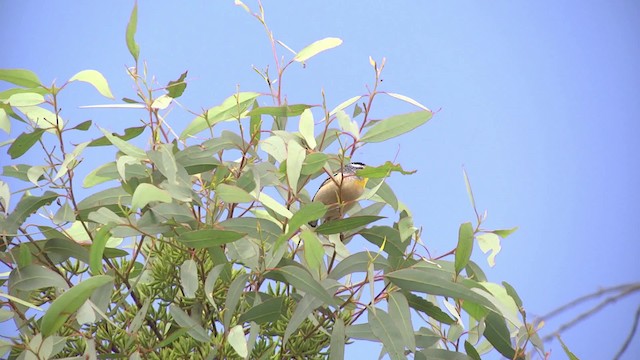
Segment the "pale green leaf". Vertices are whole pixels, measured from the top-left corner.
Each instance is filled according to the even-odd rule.
[[[37,265],[29,265],[21,268],[16,268],[11,271],[9,278],[9,288],[12,290],[28,291],[51,287],[62,289],[67,289],[69,284],[57,273],[43,266]]]
[[[429,111],[417,111],[419,112],[408,113],[394,116],[378,122],[371,126],[364,136],[362,136],[361,141],[371,143],[380,142],[399,136],[412,130],[426,123],[434,115]]]
[[[180,327],[187,329],[187,332],[191,337],[200,342],[208,343],[210,341],[210,337],[205,329],[177,305],[172,303],[169,307],[169,311],[172,317]]]
[[[263,192],[261,192],[258,200],[266,207],[278,214],[287,218],[291,218],[294,214],[288,209],[270,196]]]
[[[75,81],[79,81],[88,83],[95,87],[98,92],[105,97],[112,99],[115,99],[110,89],[107,81],[105,77],[99,72],[95,70],[89,70],[84,70],[77,73],[71,77],[70,82]]]
[[[8,103],[12,106],[16,107],[25,106],[33,106],[41,104],[45,101],[44,97],[38,93],[17,93],[9,96]]]
[[[286,160],[287,168],[287,177],[289,184],[289,186],[294,193],[298,191],[297,187],[303,163],[305,158],[306,152],[304,148],[296,141],[292,139],[288,141],[287,148],[287,156]]]
[[[0,108],[0,130],[2,130],[8,134],[10,134],[11,130],[11,122],[7,113],[4,109]]]
[[[244,358],[248,355],[248,351],[247,342],[242,325],[236,325],[230,329],[228,335],[227,340],[231,346],[236,352],[240,357]]]
[[[271,136],[266,139],[260,141],[260,148],[268,154],[275,158],[280,163],[284,162],[287,156],[287,152],[286,145],[284,141],[281,137],[277,136]]]
[[[495,266],[495,258],[497,254],[501,251],[501,245],[499,236],[493,233],[484,233],[476,236],[479,246],[481,250],[485,254],[489,252],[489,256],[487,258],[488,263],[491,267]]]
[[[303,113],[300,116],[299,127],[299,131],[310,149],[314,149],[317,144],[314,135],[314,121],[313,114],[310,109],[305,109]]]
[[[141,149],[118,137],[114,135],[110,132],[102,128],[100,129],[107,139],[121,151],[126,154],[132,157],[139,159],[144,159],[147,157],[145,152]]]
[[[33,166],[28,169],[28,170],[26,174],[30,182],[39,187],[38,182],[44,178],[42,176],[48,167],[40,166]]]
[[[61,116],[56,114],[49,110],[43,108],[39,106],[21,106],[16,108],[26,115],[28,119],[32,121],[38,128],[46,129],[47,132],[54,134],[56,133],[56,128],[61,129],[64,123],[65,123]]]
[[[311,44],[299,51],[296,55],[293,60],[299,62],[305,62],[305,61],[321,52],[334,48],[342,44],[342,40],[338,38],[329,37],[317,41]]]
[[[351,134],[356,140],[360,138],[360,131],[359,127],[356,122],[351,120],[349,116],[342,110],[336,111],[336,116],[339,125],[342,131]]]
[[[338,317],[335,322],[332,331],[331,335],[330,348],[329,360],[340,360],[344,359],[345,341],[345,325],[343,319]]]
[[[335,305],[335,301],[332,297],[317,280],[315,280],[307,270],[293,265],[286,265],[275,270],[269,271],[265,276],[272,279],[288,283],[294,287],[299,291],[310,294],[321,300],[326,304]]]
[[[247,116],[247,111],[257,97],[258,97],[262,94],[255,92],[241,92],[231,96],[224,100],[222,104],[209,109],[203,114],[195,118],[185,129],[181,134],[179,138],[183,139],[192,136],[210,127],[219,122],[234,119],[238,119]]]
[[[426,111],[432,112],[431,111],[431,110],[426,107],[415,100],[411,98],[404,95],[393,93],[391,93],[387,92],[386,94],[397,99],[404,101],[420,108]]]
[[[227,203],[239,203],[250,202],[255,200],[253,196],[243,189],[236,186],[222,183],[216,186],[215,191],[216,195],[223,201]]]
[[[330,116],[331,116],[335,115],[338,111],[343,110],[351,105],[355,103],[360,99],[363,97],[361,96],[355,96],[343,102],[337,106],[332,110],[331,109]]]
[[[408,301],[404,295],[400,292],[395,291],[390,294],[388,298],[388,307],[389,315],[393,320],[403,339],[403,343],[411,352],[415,352],[416,346],[414,333]]]
[[[403,336],[399,330],[395,325],[393,318],[387,313],[381,309],[377,308],[377,309],[370,308],[368,312],[368,322],[374,335],[380,340],[384,346],[384,348],[392,360],[398,359],[396,360],[406,359],[404,352],[405,345]]]
[[[165,109],[170,105],[173,100],[173,98],[168,95],[164,94],[154,100],[151,106],[151,108],[155,109],[159,109],[161,110]]]
[[[96,233],[93,238],[90,250],[90,261],[89,261],[91,273],[95,275],[96,274],[100,274],[102,271],[102,261],[106,245],[111,236],[110,230],[113,228],[113,224],[108,224],[101,227]]]
[[[60,207],[52,219],[53,223],[58,225],[63,224],[67,222],[70,222],[75,221],[75,215],[74,211],[67,200],[61,207]]]
[[[161,189],[151,184],[145,183],[141,183],[136,189],[132,197],[131,205],[134,209],[143,208],[151,202],[161,202],[168,203],[172,201],[172,196],[168,191]]]
[[[229,328],[230,323],[233,316],[236,310],[239,301],[246,285],[249,275],[245,273],[241,273],[230,283],[226,296],[225,305],[223,319],[223,325],[225,329]]]
[[[186,298],[194,298],[199,284],[198,280],[197,263],[193,260],[189,259],[184,261],[180,268],[180,282]]]
[[[323,246],[320,240],[314,232],[307,230],[303,230],[300,235],[304,242],[304,257],[310,269],[316,270],[320,270],[325,253]]]
[[[206,229],[202,230],[195,230],[182,233],[178,236],[178,240],[189,247],[196,248],[205,248],[230,243],[240,239],[245,236],[245,234],[232,231],[212,229]]]

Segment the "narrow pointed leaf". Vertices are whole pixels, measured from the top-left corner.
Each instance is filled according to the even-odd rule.
[[[238,318],[238,322],[242,324],[251,321],[260,324],[277,321],[280,317],[286,313],[284,298],[280,297],[274,297],[263,302],[253,307],[248,310]]]
[[[12,83],[21,86],[29,88],[34,88],[39,87],[41,83],[36,74],[30,70],[18,69],[0,69],[0,81],[4,81]]]
[[[316,232],[324,235],[337,234],[360,227],[384,218],[384,216],[354,216],[348,218],[335,220],[324,223],[317,228],[316,227]]]
[[[196,230],[183,233],[178,236],[178,240],[185,245],[194,248],[205,248],[230,243],[240,239],[246,235],[246,234],[233,231],[210,229],[203,230]]]
[[[125,129],[123,135],[120,135],[113,133],[110,134],[122,140],[130,140],[136,137],[144,132],[146,126],[142,126],[138,127],[134,127]],[[109,139],[105,136],[94,140],[89,143],[88,147],[99,146],[108,146],[112,144]]]
[[[430,120],[433,114],[428,111],[420,111],[416,112],[393,116],[377,123],[370,127],[364,136],[362,136],[361,141],[371,143],[380,142],[399,136],[412,130],[424,124],[429,120]]]
[[[380,339],[383,344],[386,351],[391,359],[406,359],[404,352],[405,345],[403,337],[398,329],[397,329],[391,316],[381,309],[377,308],[374,312],[372,308],[367,312],[370,326],[372,331],[378,339]]]
[[[115,99],[110,89],[107,81],[105,77],[99,72],[95,70],[84,70],[75,74],[69,81],[79,81],[88,83],[95,87],[98,92],[105,97],[112,99]]]
[[[127,25],[125,37],[127,46],[130,53],[134,59],[137,64],[140,50],[139,46],[136,42],[134,37],[137,29],[137,3],[135,3],[130,16],[129,21]]]
[[[317,41],[307,46],[301,50],[297,53],[293,60],[299,62],[305,62],[305,61],[321,52],[334,48],[342,44],[342,40],[338,38],[329,37]]]
[[[243,328],[241,325],[236,325],[230,329],[229,333],[227,337],[227,340],[231,346],[241,358],[245,358],[248,354],[247,340],[246,340]]]
[[[343,320],[338,317],[335,322],[331,334],[330,349],[329,360],[340,360],[344,359],[345,343],[345,325]]]
[[[45,130],[41,128],[36,128],[33,132],[27,133],[25,132],[19,135],[14,141],[9,148],[7,152],[11,157],[12,159],[16,159],[26,153],[35,143],[39,141],[42,135]]]
[[[324,288],[321,284],[312,277],[310,273],[303,268],[291,265],[287,265],[267,273],[266,277],[276,280],[285,282],[293,286],[298,290],[308,294],[311,294],[325,303],[331,305],[335,305],[335,302],[333,298]]]
[[[515,355],[515,351],[511,345],[511,340],[509,330],[505,322],[505,319],[496,313],[490,312],[485,319],[486,329],[485,327],[484,335],[499,353],[509,359],[513,359]]]
[[[92,294],[96,289],[113,281],[112,276],[102,275],[97,275],[83,281],[66,291],[59,297],[53,301],[41,321],[41,329],[43,336],[47,337],[55,333],[66,322],[70,315],[76,312],[82,305]]]
[[[255,200],[253,196],[243,189],[236,186],[222,183],[216,186],[216,195],[223,201],[227,203],[239,203],[250,202]]]
[[[458,237],[458,243],[456,248],[455,257],[455,270],[458,275],[466,266],[469,260],[472,253],[473,245],[474,232],[472,224],[469,221],[460,225]]]
[[[171,304],[169,307],[170,313],[172,317],[180,327],[187,329],[187,332],[191,337],[200,342],[209,342],[210,338],[205,329],[176,304]]]

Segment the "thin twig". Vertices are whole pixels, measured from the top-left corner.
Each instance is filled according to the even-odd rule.
[[[621,357],[627,349],[629,345],[634,337],[637,330],[640,319],[640,308],[639,306],[636,312],[634,322],[630,331],[625,341],[616,354],[613,359],[616,360],[621,358]]]

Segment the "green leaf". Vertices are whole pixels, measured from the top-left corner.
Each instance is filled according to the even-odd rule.
[[[210,127],[219,122],[231,119],[238,119],[242,117],[247,116],[246,111],[261,94],[256,92],[241,92],[231,96],[224,100],[222,104],[218,106],[209,109],[204,114],[197,117],[190,123],[180,135],[180,139],[184,139],[192,136]]]
[[[385,277],[403,290],[420,292],[433,295],[437,295],[455,298],[469,301],[491,309],[495,309],[495,307],[490,301],[463,285],[452,280],[453,274],[445,270],[437,268],[433,265],[420,263],[414,266],[394,271],[386,274]]]
[[[576,355],[572,353],[559,336],[557,336],[557,338],[559,341],[565,353],[570,360],[579,360],[579,359]]]
[[[418,360],[474,360],[465,354],[464,353],[435,348],[426,348],[428,349],[423,349],[416,354],[415,359]]]
[[[306,155],[305,160],[302,167],[301,172],[302,175],[311,175],[316,173],[320,171],[325,165],[328,159],[327,155],[323,153],[313,153]]]
[[[523,309],[523,303],[521,299],[514,288],[508,283],[505,281],[503,281],[502,284],[504,287],[507,293],[514,301],[519,309]]]
[[[388,226],[376,226],[360,231],[361,235],[370,242],[382,248],[384,242],[384,250],[387,254],[395,256],[402,256],[406,247],[408,246],[408,242],[403,243],[400,238],[399,231]]]
[[[51,191],[47,191],[41,196],[37,196],[25,195],[17,204],[13,212],[8,215],[6,219],[6,225],[3,230],[3,233],[10,236],[14,236],[17,232],[18,228],[25,222],[27,218],[33,214],[42,207],[51,204],[59,195]]]
[[[187,332],[191,337],[200,342],[208,343],[211,340],[210,337],[205,329],[185,312],[177,305],[172,303],[169,307],[169,310],[172,317],[180,327],[187,329]]]
[[[469,222],[464,223],[459,226],[458,242],[455,254],[455,268],[456,274],[459,274],[466,266],[471,256],[473,247],[474,232],[472,224]]]
[[[118,137],[113,135],[108,131],[102,128],[100,129],[107,139],[121,151],[126,154],[137,159],[145,159],[147,156],[145,152],[141,149]]]
[[[102,260],[104,255],[105,247],[107,242],[111,237],[110,230],[114,227],[113,224],[108,224],[103,226],[98,230],[93,238],[93,241],[90,250],[90,259],[89,263],[92,274],[98,274],[102,273]]]
[[[448,325],[456,324],[456,320],[451,317],[439,307],[431,302],[407,291],[403,292],[407,300],[410,307],[417,311],[423,312],[435,320]]]
[[[272,243],[282,234],[282,230],[279,225],[267,219],[243,217],[244,218],[234,218],[228,219],[218,224],[219,227],[225,230],[232,230],[239,233],[243,233],[250,237],[262,241],[260,242]]]
[[[506,238],[507,237],[519,229],[518,228],[517,226],[510,229],[506,229],[496,230],[490,231],[502,238]]]
[[[405,346],[403,337],[399,330],[395,326],[393,318],[389,314],[378,308],[374,309],[370,307],[367,312],[368,316],[368,322],[374,335],[383,342],[384,348],[389,355],[390,359],[406,359],[404,351]]]
[[[324,223],[316,228],[316,232],[322,234],[327,235],[340,233],[360,227],[384,218],[384,216],[354,216],[348,218],[335,220]]]
[[[327,206],[319,202],[312,202],[303,205],[296,213],[294,213],[289,222],[289,230],[286,236],[287,238],[296,231],[301,228],[301,226],[310,222],[311,221],[316,220],[324,216],[327,210]]]
[[[322,301],[326,304],[336,306],[335,302],[333,298],[324,288],[319,282],[315,280],[307,270],[297,266],[292,265],[288,265],[268,272],[265,276],[274,280],[286,282],[298,290],[308,294],[311,294]]]
[[[109,162],[98,167],[89,173],[83,180],[83,187],[89,188],[107,181],[120,179],[120,174],[118,170],[116,162]],[[132,164],[128,164],[125,168],[125,176],[123,180],[127,180],[131,178],[144,178],[149,176],[150,169],[138,163],[134,163]]]
[[[334,48],[342,44],[342,40],[338,38],[328,37],[317,41],[307,46],[298,52],[292,60],[299,62],[304,62],[321,52]]]
[[[403,343],[411,352],[415,352],[416,346],[414,333],[408,301],[404,295],[400,292],[395,291],[390,294],[388,298],[388,309],[390,318],[393,320],[403,339]]]
[[[39,141],[45,129],[40,128],[36,128],[33,132],[28,133],[24,132],[17,137],[13,142],[9,148],[7,152],[11,157],[11,159],[15,159],[21,156],[29,150],[35,143]]]
[[[465,340],[464,344],[465,350],[468,356],[474,360],[481,360],[480,356],[476,349],[474,348],[472,344]]]
[[[107,81],[105,77],[99,72],[95,70],[84,70],[75,74],[68,82],[79,81],[88,83],[95,87],[98,92],[105,97],[112,99],[115,99],[110,89]]]
[[[334,115],[339,111],[343,110],[351,105],[355,103],[360,99],[363,97],[361,96],[355,96],[343,102],[337,106],[330,112],[330,116]]]
[[[0,129],[4,131],[5,133],[10,134],[11,130],[11,120],[10,120],[6,110],[3,107],[4,104],[0,103]]]
[[[87,120],[79,124],[72,128],[73,129],[82,130],[80,131],[85,131],[89,130],[92,124],[92,120]]]
[[[331,334],[330,349],[329,360],[340,360],[344,359],[345,341],[345,325],[343,320],[338,317],[335,321]]]
[[[138,127],[134,127],[125,129],[123,135],[120,135],[113,133],[110,134],[122,140],[130,140],[140,135],[145,130],[146,126],[142,126]],[[105,136],[94,140],[89,143],[88,147],[99,146],[108,146],[113,143]]]
[[[253,307],[248,310],[237,319],[240,324],[252,321],[258,324],[262,324],[277,321],[282,315],[286,314],[287,309],[283,297],[274,297],[263,302]]]
[[[319,270],[321,267],[325,253],[323,246],[319,239],[313,231],[305,230],[300,233],[300,237],[304,240],[304,257],[310,269],[314,269]]]
[[[408,113],[394,116],[378,122],[371,126],[365,135],[361,139],[362,142],[373,143],[380,142],[399,136],[412,130],[422,125],[432,118],[433,113],[427,111],[417,111],[419,112]]]
[[[197,230],[185,232],[178,236],[178,241],[189,247],[196,248],[205,248],[230,243],[240,239],[246,235],[246,234],[233,231],[210,229],[206,229],[202,230]]]
[[[10,96],[8,100],[9,104],[14,107],[31,106],[39,105],[45,101],[44,97],[40,94],[35,92],[26,92],[22,93],[17,93]]]
[[[465,181],[466,188],[470,201],[471,204],[475,212],[477,213],[475,200],[473,194],[470,182],[466,169],[465,170],[463,166],[463,173]]]
[[[486,327],[484,333],[483,333],[486,338],[494,347],[498,352],[507,358],[512,359],[515,357],[515,351],[511,345],[511,340],[509,330],[506,325],[504,318],[493,312],[489,312],[485,320]]]
[[[157,202],[170,203],[172,200],[171,194],[166,190],[161,189],[151,184],[145,183],[141,183],[136,189],[132,197],[131,204],[132,208],[137,209],[141,209],[148,205],[151,202]]]
[[[183,72],[179,78],[168,83],[166,88],[168,92],[168,95],[172,98],[177,98],[181,96],[184,92],[188,84],[184,81],[188,73],[188,71]]]
[[[313,114],[310,109],[305,109],[300,116],[299,127],[299,131],[306,143],[310,149],[314,149],[317,146],[314,134],[314,121]]]
[[[37,265],[29,265],[21,268],[16,268],[11,271],[9,278],[9,289],[12,291],[16,290],[23,291],[29,291],[39,289],[52,287],[60,289],[67,289],[69,284],[57,273],[43,266]]]
[[[330,278],[338,280],[345,276],[358,272],[366,272],[370,263],[373,262],[375,270],[379,270],[384,269],[385,271],[389,270],[389,264],[385,258],[381,256],[375,256],[366,252],[360,252],[351,255],[339,262],[337,266],[333,269],[329,275]]]
[[[236,325],[230,329],[227,338],[227,340],[231,346],[235,351],[241,358],[246,358],[248,354],[248,349],[247,342],[243,328],[241,325]]]
[[[253,196],[246,191],[234,185],[232,185],[221,183],[216,186],[215,191],[216,195],[223,201],[227,203],[239,203],[250,202],[255,200]]]
[[[247,115],[249,116],[266,115],[270,115],[276,117],[290,117],[297,116],[301,115],[304,111],[311,108],[316,105],[298,104],[293,105],[287,105],[271,107],[271,106],[260,107],[252,109]]]
[[[187,298],[194,298],[199,285],[198,278],[197,265],[194,260],[189,259],[184,261],[180,268],[180,283],[184,292],[184,296]]]
[[[47,254],[55,253],[66,259],[67,258],[72,257],[78,259],[86,264],[90,264],[90,257],[89,250],[76,242],[67,238],[52,238],[47,241],[44,249]]]
[[[363,169],[357,170],[356,174],[363,177],[371,179],[372,178],[385,178],[389,176],[393,172],[399,172],[403,175],[409,175],[414,174],[417,170],[408,171],[403,169],[400,164],[395,164],[389,161],[387,161],[382,165],[375,167],[371,166],[367,166]]]
[[[243,272],[241,272],[231,283],[227,291],[224,310],[223,321],[223,325],[225,329],[229,328],[230,323],[233,316],[236,310],[239,301],[246,285],[249,275]]]
[[[415,100],[411,98],[404,95],[393,93],[389,93],[387,92],[386,94],[397,99],[404,101],[420,108],[426,111],[432,112],[431,111],[431,110],[426,107]]]
[[[113,281],[112,276],[102,275],[97,275],[81,282],[65,292],[59,297],[51,303],[50,307],[42,318],[41,325],[41,329],[43,336],[47,337],[55,333],[67,321],[68,317],[77,311],[80,307],[92,294],[96,289]]]
[[[12,83],[21,86],[29,88],[33,88],[40,87],[41,83],[36,74],[30,70],[18,69],[0,69],[0,80]]]
[[[72,222],[76,220],[74,211],[69,204],[69,202],[65,202],[58,210],[54,216],[52,220],[54,224],[60,225],[68,222]]]
[[[140,49],[139,45],[135,41],[135,35],[137,27],[137,1],[132,10],[126,30],[126,41],[127,47],[130,53],[134,59],[137,64],[138,60]]]

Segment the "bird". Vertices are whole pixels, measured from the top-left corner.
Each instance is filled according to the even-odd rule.
[[[366,165],[360,162],[352,162],[342,167],[342,171],[336,173],[329,177],[322,183],[312,199],[315,202],[321,202],[329,207],[323,219],[325,221],[337,219],[341,217],[350,209],[355,205],[357,200],[363,193],[368,179],[355,174],[357,170],[364,169]],[[315,220],[308,223],[313,227],[317,226],[318,220]]]

